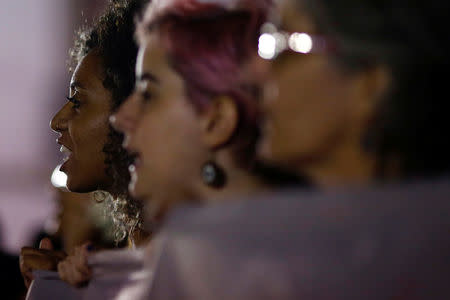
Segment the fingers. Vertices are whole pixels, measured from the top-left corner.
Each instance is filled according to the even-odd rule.
[[[85,247],[80,248],[78,254],[76,257],[75,262],[75,266],[78,271],[83,274],[90,275],[91,271],[89,267],[88,266],[87,258],[89,254],[88,253]]]
[[[59,263],[58,266],[58,272],[61,279],[72,285],[76,287],[82,286],[88,282],[90,280],[91,276],[90,271],[89,273],[85,273],[81,272],[76,268],[75,264],[74,257],[70,257],[64,261]]]
[[[84,244],[83,246],[75,248],[73,255],[68,256],[63,252],[51,250],[47,248],[52,248],[51,242],[47,241],[43,239],[40,245],[41,249],[36,249],[28,247],[24,247],[21,252],[20,259],[20,268],[25,284],[28,288],[33,280],[32,271],[37,269],[48,270],[57,270],[61,279],[74,286],[82,286],[90,280],[91,276],[91,271],[87,263],[87,258],[92,247],[90,243]]]
[[[58,264],[58,272],[61,279],[72,285],[77,287],[85,285],[89,281],[91,277],[91,271],[87,264],[88,251],[87,251],[85,246],[75,248],[73,255],[69,256],[63,261]]]
[[[29,247],[24,247],[21,251],[19,262],[20,270],[26,287],[29,287],[33,279],[32,271],[37,269],[44,270],[56,270],[57,264],[60,261],[65,257],[65,253],[60,251],[55,251],[43,249],[36,249]]]
[[[34,279],[34,278],[31,272],[25,272],[27,273],[23,273],[24,284],[27,290],[29,288],[31,284]]]
[[[58,251],[47,249],[37,249],[30,247],[23,247],[21,250],[21,255],[30,255],[45,256],[61,258],[65,258],[67,255],[66,253],[62,251]]]
[[[21,249],[20,259],[24,268],[25,269],[29,269],[34,270],[38,269],[43,270],[56,270],[58,262],[65,258],[66,254],[61,251],[57,251],[42,249],[36,249],[28,247],[25,247]]]
[[[55,249],[53,247],[53,245],[50,239],[48,238],[44,238],[40,241],[39,248],[40,249],[44,249],[51,250]]]
[[[20,272],[21,272],[26,288],[28,289],[33,279],[34,279],[32,273],[32,269],[25,264],[22,256],[21,255],[19,260]]]

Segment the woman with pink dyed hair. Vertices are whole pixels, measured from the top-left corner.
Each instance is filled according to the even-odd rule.
[[[131,169],[132,181],[129,188],[132,195],[147,202],[147,216],[158,221],[173,207],[180,202],[207,203],[268,190],[271,186],[292,178],[262,165],[255,160],[255,146],[258,135],[258,113],[257,104],[261,91],[249,66],[257,54],[257,41],[260,27],[266,20],[271,8],[271,1],[153,1],[147,9],[144,17],[138,26],[139,51],[136,70],[137,82],[135,91],[112,119],[113,126],[126,134],[126,149],[137,157]]]

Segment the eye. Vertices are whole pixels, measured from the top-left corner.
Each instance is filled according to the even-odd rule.
[[[140,92],[141,96],[144,101],[145,102],[146,102],[150,101],[153,97],[154,96],[153,93],[147,90]]]
[[[138,81],[136,84],[135,91],[141,98],[144,102],[148,102],[153,99],[155,95],[154,94],[150,89],[149,87],[149,83],[146,81]]]
[[[76,97],[66,97],[68,101],[73,103],[73,104],[72,108],[75,109],[79,109],[81,104],[82,103],[78,100],[74,98]]]

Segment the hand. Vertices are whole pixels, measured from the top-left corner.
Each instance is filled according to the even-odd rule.
[[[34,270],[43,270],[56,271],[58,263],[64,259],[67,255],[62,251],[57,251],[53,250],[53,246],[49,238],[45,238],[40,241],[39,250],[31,247],[24,247],[21,249],[20,260],[20,268],[25,285],[28,289],[33,279],[32,272]]]
[[[61,279],[74,286],[79,287],[84,285],[88,283],[91,278],[92,274],[91,270],[87,264],[87,258],[92,250],[92,246],[89,242],[80,247],[76,247],[73,255],[67,256],[67,258],[63,261],[58,264],[58,272]]]

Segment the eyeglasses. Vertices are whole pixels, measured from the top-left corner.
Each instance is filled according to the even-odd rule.
[[[288,33],[283,31],[279,31],[273,23],[265,23],[262,27],[258,45],[258,53],[261,58],[268,60],[274,60],[281,52],[288,50],[303,54],[318,53],[329,53],[335,50],[335,45],[331,42],[322,36],[296,32],[294,33]]]

